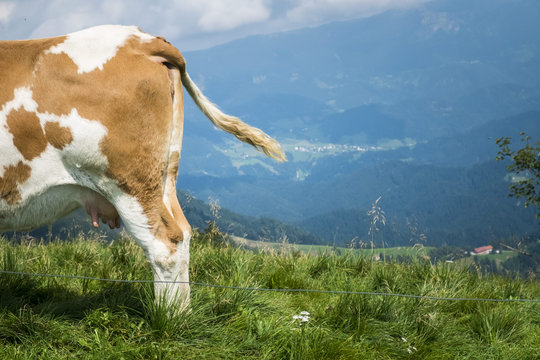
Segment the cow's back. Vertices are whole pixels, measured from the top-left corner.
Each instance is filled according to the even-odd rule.
[[[0,41],[0,77],[1,81],[0,90],[0,108],[8,101],[13,99],[13,89],[30,84],[33,70],[39,60],[41,55],[49,48],[62,41],[63,37],[56,38],[20,41]]]

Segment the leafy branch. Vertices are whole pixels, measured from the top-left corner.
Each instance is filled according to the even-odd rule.
[[[496,143],[500,148],[495,159],[498,160],[510,159],[514,162],[507,166],[507,170],[519,176],[509,187],[510,191],[509,196],[519,198],[525,198],[525,207],[532,205],[537,207],[537,218],[540,218],[540,191],[539,187],[540,171],[540,141],[533,142],[530,136],[528,136],[523,132],[521,132],[521,141],[525,146],[516,151],[511,149],[511,137],[504,137],[496,139]]]

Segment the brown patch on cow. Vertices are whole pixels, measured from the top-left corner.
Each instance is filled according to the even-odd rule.
[[[30,86],[32,79],[32,72],[38,63],[43,52],[51,47],[56,45],[64,41],[65,37],[35,40],[15,41],[0,41],[0,77],[1,81],[0,92],[0,108],[7,102],[14,99],[14,90],[19,87]]]
[[[18,189],[18,184],[22,184],[30,177],[31,169],[29,165],[25,164],[21,161],[16,165],[12,165],[4,167],[4,173],[2,177],[0,177],[0,198],[4,199],[9,205],[14,205],[21,201],[21,196]]]
[[[165,229],[167,239],[174,245],[173,247],[175,248],[177,244],[183,240],[183,233],[176,222],[167,209],[163,203],[162,207],[161,218],[161,222]]]
[[[167,175],[167,180],[172,182],[172,187],[175,187],[180,157],[180,153],[178,151],[174,151],[169,157]]]
[[[163,202],[161,206],[161,214],[160,223],[153,227],[154,235],[165,243],[171,252],[174,253],[177,249],[178,243],[185,241],[185,234],[191,234],[191,228],[181,209],[175,193],[174,199],[169,199],[172,208],[178,210],[177,216],[173,216]]]
[[[25,110],[24,107],[9,113],[6,120],[9,132],[13,135],[13,143],[26,160],[30,161],[41,154],[47,148],[47,141],[39,120],[36,114]]]
[[[180,70],[180,72],[185,72],[185,61],[179,50],[177,49],[166,40],[162,37],[157,37],[150,42],[144,44],[144,49],[145,53],[151,56],[156,56],[163,57],[170,64],[174,67]]]
[[[58,122],[47,122],[45,125],[45,135],[48,142],[57,149],[61,150],[73,141],[73,136],[70,129],[66,127],[61,126]]]

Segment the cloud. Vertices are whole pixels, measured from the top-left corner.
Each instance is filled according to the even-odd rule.
[[[460,26],[456,21],[449,19],[447,14],[443,12],[439,13],[426,13],[422,20],[422,24],[431,27],[432,32],[436,32],[440,30],[450,33],[456,33],[460,30]]]
[[[253,84],[259,84],[265,81],[267,77],[266,75],[256,75],[258,76],[253,76],[252,80]]]
[[[270,9],[265,6],[260,0],[237,0],[233,2],[222,0],[205,0],[198,3],[205,3],[204,11],[200,15],[198,23],[202,31],[212,31],[229,30],[246,24],[255,23],[267,20],[270,15]]]
[[[40,2],[40,13],[32,13],[30,8],[28,17],[34,22],[38,23],[32,31],[29,37],[34,38],[55,36],[77,31],[92,26],[106,24],[113,24],[138,25],[139,21],[135,21],[135,19],[141,19],[145,20],[153,14],[147,11],[145,17],[142,10],[145,8],[140,2],[125,0],[116,0],[84,1],[74,0],[70,1],[62,0],[50,0],[46,1],[36,0],[32,1],[22,1],[23,4],[29,4],[34,3],[34,7]]]
[[[395,8],[405,8],[418,5],[431,0],[300,0],[295,7],[287,11],[287,18],[291,21],[298,23],[306,24],[310,23],[314,24],[318,24],[336,20],[342,20],[366,17],[378,13]]]
[[[7,24],[9,21],[12,13],[15,8],[15,3],[13,2],[4,1],[0,1],[0,23]]]
[[[366,17],[393,8],[402,8],[421,4],[430,0],[196,0],[154,0],[150,2],[143,0],[21,0],[17,2],[0,0],[0,23],[3,39],[18,39],[56,36],[76,31],[93,25],[111,24],[138,25],[143,31],[163,36],[184,51],[200,49],[249,35],[278,32],[319,25],[337,20],[345,20]]]
[[[21,2],[27,6],[28,10],[33,11],[30,5],[33,1],[35,8],[38,2],[42,12],[33,14],[33,20],[40,22],[30,33],[30,37],[42,37],[53,36],[75,31],[90,26],[104,24],[122,24],[139,26],[145,31],[161,35],[170,38],[185,36],[197,36],[227,32],[249,24],[257,24],[265,21],[269,18],[271,13],[270,2],[266,0],[202,0],[195,1],[181,0],[156,0],[151,2],[131,0],[70,1],[60,0],[53,0],[47,1],[36,0]]]

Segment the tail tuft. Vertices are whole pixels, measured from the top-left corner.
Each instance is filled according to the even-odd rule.
[[[199,108],[211,121],[215,125],[221,129],[232,134],[242,141],[251,145],[268,156],[280,162],[287,161],[285,154],[279,143],[259,129],[248,125],[236,117],[228,115],[224,113],[204,95],[192,80],[186,71],[181,71],[181,79],[182,83],[192,98]]]

